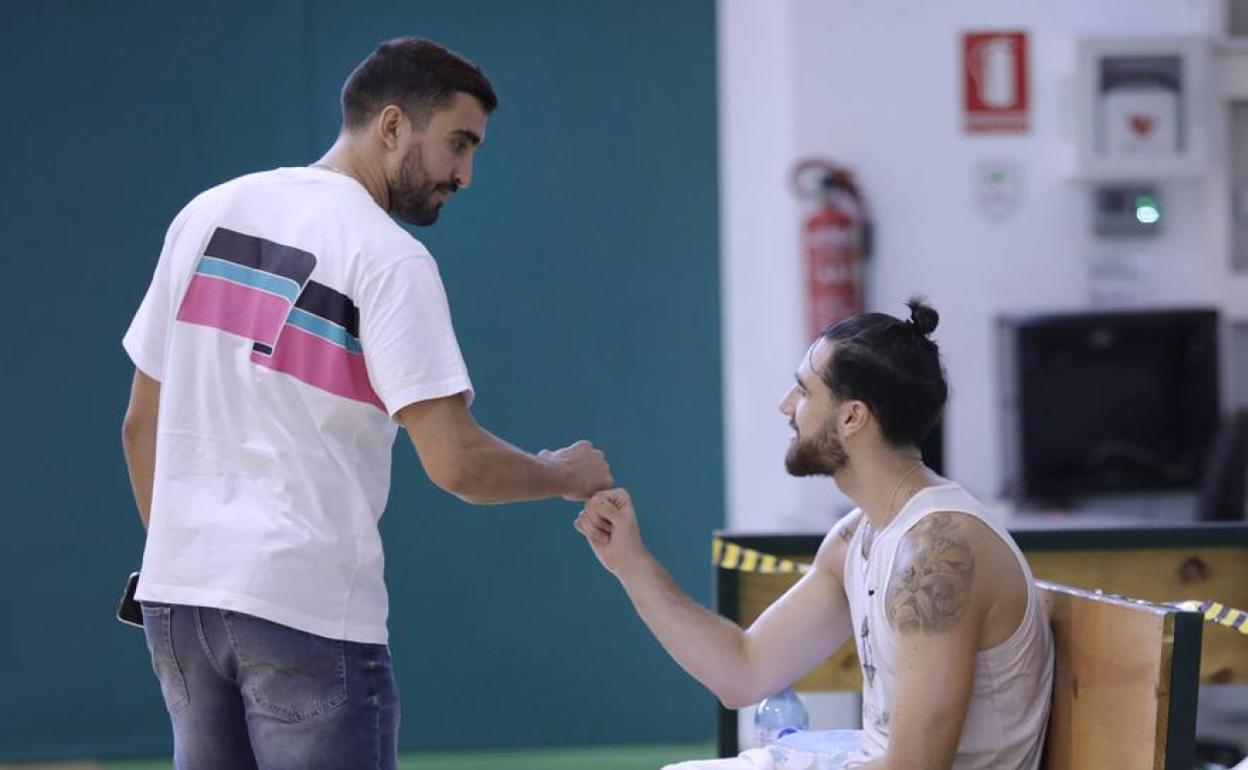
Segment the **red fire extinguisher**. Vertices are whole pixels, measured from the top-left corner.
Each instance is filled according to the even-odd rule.
[[[805,218],[802,228],[802,249],[806,265],[808,339],[815,339],[828,325],[863,311],[863,263],[869,255],[871,244],[871,227],[865,202],[850,171],[824,160],[810,159],[797,163],[792,174],[794,188],[800,197],[817,201],[817,208]]]

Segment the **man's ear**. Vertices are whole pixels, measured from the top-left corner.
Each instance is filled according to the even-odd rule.
[[[871,412],[865,402],[858,400],[848,400],[841,405],[841,414],[837,417],[844,438],[848,438],[863,429],[869,422],[871,418]]]
[[[400,140],[400,135],[405,117],[401,109],[397,105],[391,104],[385,106],[374,120],[374,129],[378,138],[386,149],[392,151],[398,147]]]

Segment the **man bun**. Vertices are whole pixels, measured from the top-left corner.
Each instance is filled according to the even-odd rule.
[[[911,314],[908,322],[920,336],[925,338],[932,334],[939,324],[939,313],[929,305],[924,297],[916,296],[908,300],[906,304],[910,308]]]

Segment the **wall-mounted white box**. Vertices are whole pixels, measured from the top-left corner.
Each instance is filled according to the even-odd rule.
[[[1078,40],[1077,101],[1078,177],[1094,181],[1146,181],[1203,175],[1209,163],[1213,109],[1211,94],[1211,40],[1197,37],[1151,38],[1095,38]]]

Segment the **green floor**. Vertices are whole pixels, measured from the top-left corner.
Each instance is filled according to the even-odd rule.
[[[666,764],[691,759],[706,759],[714,756],[713,744],[704,744],[631,747],[607,747],[575,749],[529,750],[503,750],[484,752],[460,752],[409,754],[401,757],[399,766],[402,770],[656,770]],[[167,770],[170,766],[169,761],[115,761],[103,763],[105,770]]]

